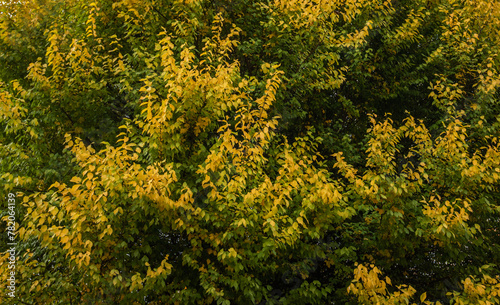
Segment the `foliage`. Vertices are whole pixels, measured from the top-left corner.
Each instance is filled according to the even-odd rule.
[[[0,300],[4,304],[500,304],[500,218],[500,150],[499,63],[500,1],[429,1],[326,1],[170,0],[124,1],[25,0],[0,2],[0,174],[2,199],[10,192],[17,193],[18,259],[16,267],[16,298],[9,298],[3,285]],[[7,251],[0,257],[2,282],[7,282]],[[8,216],[6,207],[1,212],[3,233]]]

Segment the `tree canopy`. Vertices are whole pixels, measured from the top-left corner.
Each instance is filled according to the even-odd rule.
[[[496,0],[316,0],[148,0],[98,1],[59,0],[0,0],[0,179],[2,244],[7,244],[7,193],[16,194],[17,231],[16,297],[7,294],[9,252],[2,252],[0,303],[6,304],[500,304],[500,1]]]

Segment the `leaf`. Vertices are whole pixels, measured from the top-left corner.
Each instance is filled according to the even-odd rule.
[[[425,291],[422,295],[421,293],[420,299],[420,303],[421,301],[423,303],[425,300],[427,296]]]

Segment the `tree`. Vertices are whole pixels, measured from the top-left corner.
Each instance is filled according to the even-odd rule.
[[[499,252],[500,109],[498,105],[500,5],[498,1],[222,1],[94,1],[2,1],[0,15],[0,142],[2,194],[17,193],[18,257],[16,268],[16,298],[10,298],[2,285],[2,303],[51,304],[389,304],[419,302],[423,304],[500,304]],[[2,257],[2,282],[8,282],[7,251]],[[7,209],[2,209],[3,231],[7,231]]]

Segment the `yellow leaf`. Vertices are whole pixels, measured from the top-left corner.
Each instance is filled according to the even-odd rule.
[[[298,217],[297,219],[297,223],[301,224],[302,226],[306,227],[303,221],[303,218],[302,217]]]
[[[426,292],[424,292],[420,297],[420,301],[423,303],[425,301],[426,297]]]

